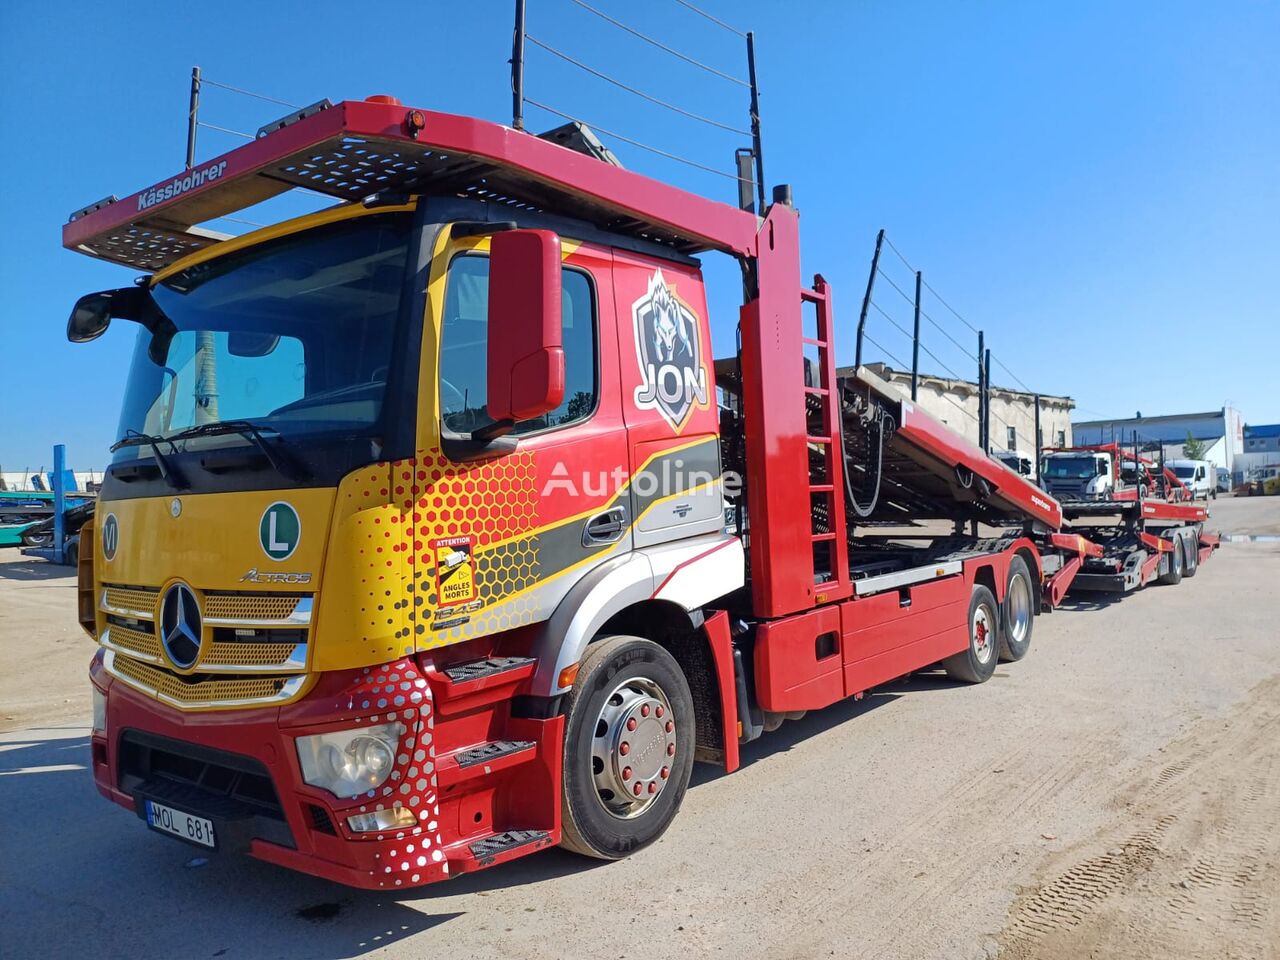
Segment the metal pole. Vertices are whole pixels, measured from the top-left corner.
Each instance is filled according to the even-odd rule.
[[[759,104],[759,95],[756,71],[753,32],[749,31],[746,36],[749,80],[750,86],[750,111],[751,129],[756,168],[757,193],[760,214],[763,216],[766,210]]]
[[[913,352],[912,365],[911,395],[913,403],[917,400],[918,386],[920,337],[921,299],[922,275],[921,271],[916,271],[914,315]]]
[[[978,331],[978,376],[977,380],[978,390],[978,444],[980,448],[986,449],[985,428],[986,419],[985,414],[985,394],[983,361],[984,353],[984,331]]]
[[[53,486],[54,530],[53,543],[54,563],[63,564],[65,560],[65,521],[64,517],[65,499],[64,471],[65,467],[65,445],[57,444],[54,448]]]
[[[878,271],[878,264],[885,235],[885,231],[882,229],[878,232],[867,286],[861,308],[857,330],[857,335],[855,353],[855,366],[862,366],[862,353],[864,332],[873,291],[875,279]]]
[[[189,105],[186,157],[186,169],[191,169],[194,165],[198,120],[199,100],[201,80],[201,72],[199,66],[194,66],[192,70]]]
[[[1034,413],[1035,447],[1035,475],[1037,480],[1039,480],[1039,467],[1041,456],[1042,447],[1041,424],[1041,399],[1039,394],[1035,394],[1034,399],[1035,406]]]
[[[524,130],[523,106],[524,102],[524,61],[526,0],[515,0],[515,22],[513,34],[511,63],[512,71],[511,79],[513,100],[513,129]]]
[[[985,438],[984,453],[989,454],[991,449],[990,426],[990,367],[991,359],[990,350],[986,349],[984,355],[984,389],[985,393],[984,412],[984,434]]]

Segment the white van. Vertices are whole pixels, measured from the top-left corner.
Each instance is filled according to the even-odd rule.
[[[1192,499],[1217,497],[1217,474],[1215,465],[1208,461],[1202,460],[1175,459],[1167,461],[1166,465],[1189,490]]]

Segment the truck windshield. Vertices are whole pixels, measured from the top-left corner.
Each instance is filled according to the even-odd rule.
[[[192,266],[157,283],[150,292],[163,317],[139,334],[125,391],[117,439],[140,434],[171,436],[201,425],[246,420],[291,439],[304,434],[369,434],[381,418],[405,274],[412,216],[395,213],[364,216],[308,231]],[[137,457],[137,449],[122,448],[115,457]],[[196,437],[180,443],[209,442]]]
[[[1097,475],[1094,457],[1047,457],[1042,465],[1042,474],[1045,478],[1060,479],[1089,479]]]
[[[1189,480],[1194,479],[1195,473],[1195,467],[1179,465],[1172,468],[1175,475],[1181,480]]]

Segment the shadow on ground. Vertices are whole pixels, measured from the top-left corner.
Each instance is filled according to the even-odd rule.
[[[335,960],[361,956],[447,922],[461,914],[406,906],[386,894],[353,890],[262,863],[244,856],[211,854],[151,832],[136,816],[98,796],[89,771],[89,741],[84,728],[49,728],[6,733],[0,741],[0,806],[9,825],[0,835],[0,862],[9,867],[0,895],[0,929],[4,929],[5,957],[84,956],[133,958],[289,956]],[[502,870],[503,887],[567,871],[567,855],[542,859],[538,873]],[[450,882],[450,893],[467,888]]]
[[[54,564],[43,560],[25,559],[10,560],[7,551],[4,557],[8,562],[0,563],[0,579],[19,581],[44,581],[64,579],[74,583],[76,575],[76,569],[70,566]]]

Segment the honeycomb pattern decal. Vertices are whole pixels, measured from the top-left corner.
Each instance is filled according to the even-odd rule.
[[[413,520],[412,569],[414,600],[411,616],[417,649],[426,649],[533,621],[537,610],[536,601],[522,594],[540,582],[539,537],[528,532],[540,526],[534,453],[520,450],[511,455],[480,463],[454,463],[442,455],[425,453],[399,473],[402,480],[414,480],[415,499],[401,501]],[[438,591],[437,553],[431,546],[442,538],[469,538],[475,598],[453,606],[442,604]]]

